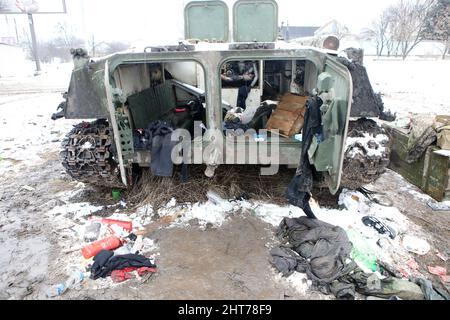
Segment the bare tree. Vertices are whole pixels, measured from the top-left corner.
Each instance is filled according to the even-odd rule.
[[[423,33],[423,37],[428,40],[434,40],[439,41],[443,44],[442,53],[442,59],[446,59],[446,55],[450,49],[450,0],[437,0],[434,4],[430,10],[428,15],[427,20]]]
[[[75,36],[75,32],[73,28],[66,23],[68,22],[60,22],[56,25],[55,29],[56,29],[60,39],[64,42],[66,46],[70,48],[74,47],[75,43],[79,42],[77,38]]]
[[[402,58],[405,59],[420,42],[424,40],[423,33],[427,22],[427,18],[435,0],[402,0],[396,5],[391,8],[391,24],[392,32],[391,34],[393,43],[396,43],[397,48],[399,48]]]
[[[33,47],[32,42],[28,33],[25,28],[22,31],[22,39],[24,39],[21,43],[22,48],[24,49],[27,55],[28,59],[35,61],[35,59]]]
[[[370,36],[374,39],[376,46],[377,56],[381,56],[387,44],[388,40],[387,34],[389,26],[389,17],[386,10],[382,12],[379,18],[375,20],[372,24],[372,28],[368,30]]]
[[[118,41],[113,41],[115,42],[109,42],[105,44],[108,46],[108,50],[105,51],[105,54],[110,54],[122,51],[129,49],[130,45],[127,43],[122,42]]]
[[[4,10],[8,7],[7,6],[6,0],[0,0],[0,11]]]

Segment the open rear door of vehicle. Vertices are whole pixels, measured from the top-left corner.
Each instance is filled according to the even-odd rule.
[[[345,151],[347,133],[352,101],[352,78],[350,73],[347,68],[332,57],[328,56],[323,72],[319,75],[317,85],[319,96],[323,99],[323,104],[321,108],[322,112],[323,136],[319,137],[315,136],[308,152],[310,163],[320,172],[324,175],[331,193],[336,194],[339,190]]]

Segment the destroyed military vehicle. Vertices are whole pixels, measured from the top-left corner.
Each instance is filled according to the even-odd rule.
[[[360,178],[365,181],[369,175],[377,176],[386,165],[384,156],[369,161],[343,160],[348,152],[346,141],[350,118],[354,119],[350,126],[357,127],[358,135],[367,128],[367,122],[360,117],[378,117],[382,111],[379,100],[373,92],[364,69],[361,65],[338,56],[335,37],[326,37],[323,42],[327,48],[297,45],[278,40],[278,7],[275,1],[267,0],[252,1],[240,0],[233,7],[233,27],[229,28],[229,9],[223,1],[193,1],[185,7],[185,41],[172,46],[155,46],[118,53],[104,58],[90,58],[83,49],[73,50],[74,68],[65,100],[60,106],[60,114],[67,119],[81,119],[86,121],[74,127],[63,142],[61,156],[62,164],[71,176],[80,181],[102,186],[126,188],[133,184],[136,167],[149,167],[156,176],[172,176],[173,164],[170,156],[179,138],[185,148],[177,154],[183,159],[176,165],[204,164],[206,176],[212,177],[218,165],[246,164],[251,165],[285,165],[302,170],[301,165],[306,159],[314,172],[314,179],[335,194],[339,190],[344,164],[348,167],[358,165]],[[173,141],[169,136],[180,128],[186,133]],[[314,129],[309,134],[305,126]]]

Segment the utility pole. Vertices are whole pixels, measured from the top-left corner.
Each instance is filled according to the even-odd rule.
[[[29,22],[30,30],[32,41],[33,55],[35,60],[36,66],[36,75],[40,74],[41,70],[41,68],[38,50],[37,45],[35,30],[34,25],[33,17],[31,13],[27,13]]]
[[[18,32],[16,19],[14,17],[14,22],[16,37],[16,41],[18,45],[20,42],[19,36]]]
[[[60,6],[55,6],[45,11],[39,11],[39,0],[34,0],[28,1],[25,3],[20,0],[15,0],[15,6],[7,6],[5,11],[5,8],[0,8],[0,14],[26,14],[28,18],[29,28],[31,36],[32,42],[32,55],[34,58],[36,65],[36,71],[35,75],[39,75],[41,71],[41,68],[35,29],[33,18],[33,14],[67,14],[66,0],[58,0],[58,1],[53,3],[56,4],[60,1]],[[19,38],[17,31],[17,26],[15,18],[14,21],[17,41]],[[14,0],[9,0],[12,2]]]
[[[92,44],[91,42],[92,48],[92,57],[95,57],[95,48],[96,46],[95,41],[95,37],[93,33],[92,36]]]

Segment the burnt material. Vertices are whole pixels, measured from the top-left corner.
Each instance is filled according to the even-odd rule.
[[[384,112],[384,106],[380,96],[374,93],[373,89],[371,84],[365,67],[356,62],[351,62],[344,58],[338,58],[338,61],[347,67],[351,74],[353,83],[353,100],[350,117],[378,117]]]

